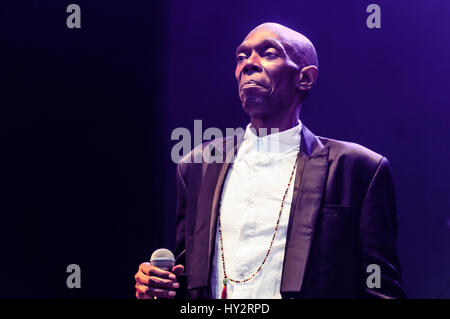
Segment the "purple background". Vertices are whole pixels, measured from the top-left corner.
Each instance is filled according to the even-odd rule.
[[[234,50],[252,28],[261,23],[269,21],[281,23],[305,34],[315,45],[319,59],[319,80],[303,106],[301,117],[304,124],[317,135],[359,143],[387,157],[391,163],[396,185],[400,220],[398,247],[403,269],[404,285],[409,297],[436,297],[450,279],[450,200],[448,183],[450,176],[449,106],[450,40],[450,3],[440,1],[221,1],[221,5],[211,5],[211,1],[180,2],[169,8],[167,43],[167,81],[164,107],[169,129],[177,127],[193,127],[193,119],[202,119],[204,127],[245,127],[249,120],[240,108],[234,74]],[[381,29],[366,28],[366,6],[376,2],[381,8]],[[172,183],[167,182],[165,203],[170,203]],[[167,213],[167,224],[173,224],[173,216]],[[445,296],[450,297],[450,287]]]
[[[140,1],[117,3],[106,1],[77,1],[82,9],[82,30],[68,30],[65,26],[65,7],[74,1],[42,2],[14,1],[0,8],[1,56],[1,80],[0,138],[2,150],[0,171],[1,211],[0,247],[3,255],[0,267],[0,297],[134,297],[134,275],[140,262],[147,260],[154,249],[161,247],[174,248],[175,165],[170,159],[172,129],[179,127],[193,128],[193,119],[202,119],[204,128],[246,127],[248,119],[241,109],[234,77],[234,50],[252,28],[266,21],[277,22],[302,32],[312,40],[318,52],[320,74],[318,83],[304,104],[301,116],[303,123],[317,135],[359,143],[387,157],[391,163],[395,180],[400,219],[398,247],[402,265],[404,286],[409,297],[450,297],[450,201],[448,182],[450,175],[447,164],[450,160],[448,77],[450,73],[450,3],[446,1],[264,1]],[[66,265],[78,263],[82,270],[82,289],[70,290],[65,287]],[[381,29],[367,29],[366,24],[366,6],[375,2],[381,6]]]

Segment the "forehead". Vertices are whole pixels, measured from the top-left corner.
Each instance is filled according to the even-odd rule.
[[[238,52],[248,48],[251,48],[266,44],[271,44],[276,47],[279,47],[279,49],[284,49],[285,42],[282,36],[278,33],[269,29],[257,29],[250,32],[236,50]]]

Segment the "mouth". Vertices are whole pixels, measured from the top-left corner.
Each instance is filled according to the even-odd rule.
[[[254,80],[249,80],[247,81],[241,85],[241,89],[245,87],[252,87],[256,86],[264,88],[268,89],[267,88],[267,86],[258,81]]]

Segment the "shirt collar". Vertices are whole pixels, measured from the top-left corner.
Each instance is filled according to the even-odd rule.
[[[299,120],[297,125],[287,130],[270,134],[260,137],[255,134],[255,130],[251,127],[251,123],[247,125],[244,136],[244,140],[252,146],[255,147],[258,152],[267,153],[283,153],[290,150],[294,148],[298,148],[300,145],[302,124],[300,120]]]

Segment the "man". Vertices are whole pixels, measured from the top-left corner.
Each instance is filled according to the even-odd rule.
[[[276,23],[264,23],[250,32],[236,51],[237,66],[235,74],[244,111],[250,116],[250,123],[244,134],[212,141],[196,148],[177,165],[178,188],[176,265],[170,273],[147,263],[141,264],[136,276],[136,298],[168,297],[210,298],[400,298],[405,296],[401,286],[400,267],[395,246],[397,233],[397,218],[393,183],[387,159],[359,145],[315,136],[299,120],[301,105],[318,78],[318,62],[315,49],[308,39],[295,31]],[[207,157],[205,149],[221,152],[226,159],[232,153],[235,161],[193,163],[192,159],[200,153]],[[233,140],[235,147],[225,147]]]

